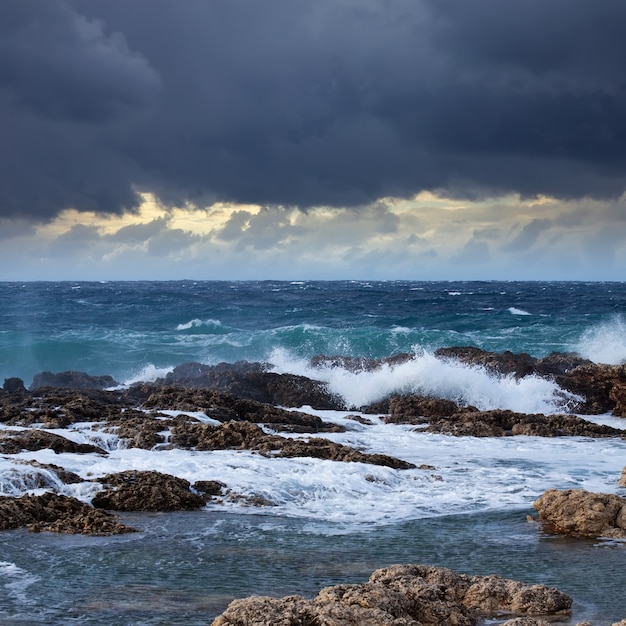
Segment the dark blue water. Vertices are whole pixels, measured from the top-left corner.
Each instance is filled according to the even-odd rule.
[[[209,364],[241,360],[272,361],[278,349],[300,359],[322,354],[377,357],[455,345],[473,345],[487,350],[525,352],[540,357],[552,351],[589,351],[588,357],[607,362],[619,362],[625,358],[624,317],[626,310],[626,283],[512,282],[363,282],[359,281],[309,282],[204,282],[178,281],[164,282],[0,283],[0,377],[19,376],[28,383],[40,371],[82,370],[92,374],[110,374],[121,382],[154,376],[154,371],[195,360]]]

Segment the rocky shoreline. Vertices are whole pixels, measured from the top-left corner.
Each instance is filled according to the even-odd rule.
[[[194,363],[182,364],[161,380],[121,388],[110,376],[91,376],[81,372],[40,373],[27,389],[19,378],[6,379],[0,393],[0,457],[13,458],[22,452],[48,449],[58,453],[107,455],[106,436],[116,435],[130,448],[157,451],[179,449],[195,451],[244,450],[270,458],[309,457],[343,463],[365,463],[400,470],[417,469],[414,463],[387,455],[371,453],[331,441],[323,435],[344,429],[302,409],[356,411],[353,419],[367,424],[367,414],[383,416],[384,423],[413,425],[417,431],[456,436],[489,437],[541,436],[554,437],[626,438],[625,431],[585,420],[574,413],[626,415],[626,366],[597,365],[576,355],[554,353],[541,360],[522,354],[484,352],[475,348],[450,348],[437,351],[436,357],[488,369],[495,374],[514,377],[539,376],[555,381],[569,395],[562,400],[565,412],[553,415],[517,413],[501,409],[483,411],[442,398],[397,394],[368,406],[348,407],[321,382],[306,377],[272,372],[265,364],[244,362],[211,366]],[[258,598],[235,602],[213,623],[217,626],[257,624],[392,624],[399,626],[438,624],[475,624],[487,614],[523,614],[504,623],[519,626],[545,623],[533,615],[559,614],[566,606],[553,610],[519,610],[515,594],[529,597],[525,586],[495,577],[469,577],[444,570],[413,565],[376,571],[368,584],[327,588],[314,600],[292,597],[281,599]],[[39,495],[0,496],[0,530],[26,527],[35,533],[45,531],[99,535],[122,534],[136,530],[120,523],[115,511],[167,511],[200,509],[213,499],[237,501],[253,506],[272,506],[271,499],[235,493],[216,476],[214,480],[190,481],[154,471],[125,471],[87,480],[56,465],[18,459],[14,462],[33,466],[31,490]],[[548,531],[583,537],[606,537],[626,539],[626,499],[613,494],[593,494],[580,490],[548,490],[534,503],[541,526]],[[403,354],[386,359],[372,360],[320,356],[312,360],[312,367],[340,366],[356,372],[397,365],[412,358]],[[58,432],[87,421],[102,433],[103,443],[78,443]],[[82,482],[98,483],[89,503],[59,493],[60,486]],[[481,602],[467,601],[469,589],[480,589]],[[251,618],[262,610],[268,621]],[[619,483],[626,487],[626,467]]]

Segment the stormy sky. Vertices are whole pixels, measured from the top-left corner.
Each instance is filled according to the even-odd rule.
[[[626,259],[626,37],[626,3],[613,0],[269,0],[1,0],[0,11],[0,279],[243,278],[589,279],[622,280]]]

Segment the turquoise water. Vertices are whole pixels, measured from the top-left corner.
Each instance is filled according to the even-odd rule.
[[[626,283],[460,282],[203,282],[179,281],[171,282],[49,283],[0,283],[0,377],[19,376],[28,384],[39,371],[81,370],[93,374],[109,374],[121,382],[154,377],[156,372],[191,360],[209,364],[241,360],[272,361],[278,351],[299,359],[321,354],[380,357],[453,345],[473,345],[487,350],[525,352],[541,357],[552,351],[578,351],[595,360],[615,363],[626,358],[625,320],[626,306]]]

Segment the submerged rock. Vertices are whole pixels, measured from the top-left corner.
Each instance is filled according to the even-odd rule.
[[[444,624],[459,626],[473,626],[482,619],[503,612],[522,615],[560,615],[569,612],[572,602],[571,598],[558,590],[540,585],[530,585],[494,576],[470,576],[456,573],[446,568],[416,565],[399,565],[374,571],[368,582],[362,584],[340,585],[325,588],[311,601],[298,596],[288,596],[283,598],[255,597],[233,601],[222,614],[214,620],[213,626],[301,626],[305,625],[350,626],[440,626]]]
[[[593,493],[580,489],[573,490],[549,490],[533,503],[534,508],[538,511],[540,520],[544,523],[549,530],[560,533],[586,537],[595,537],[626,538],[626,498],[611,494]]]
[[[38,496],[28,494],[18,498],[0,496],[0,530],[6,530],[26,527],[33,532],[49,531],[60,533],[95,535],[109,535],[133,532],[136,531],[118,522],[117,517],[107,512],[96,510],[92,507],[76,499],[51,493],[46,493]]]

